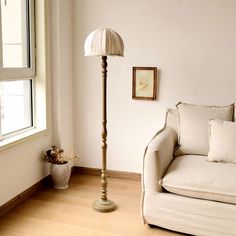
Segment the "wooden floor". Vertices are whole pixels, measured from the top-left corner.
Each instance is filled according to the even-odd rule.
[[[65,190],[55,190],[51,188],[46,189],[34,195],[25,201],[6,215],[0,219],[0,235],[3,236],[161,236],[178,235],[178,234],[158,228],[151,228],[147,225],[143,225],[140,215],[140,198],[141,190],[139,181],[109,178],[109,190],[108,197],[117,203],[118,208],[115,212],[109,213],[99,213],[94,211],[91,207],[92,202],[98,198],[100,194],[100,178],[95,176],[85,175],[79,175],[77,174],[72,176],[70,183],[69,188]]]

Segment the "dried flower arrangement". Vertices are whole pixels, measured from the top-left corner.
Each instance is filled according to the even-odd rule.
[[[64,154],[64,150],[59,148],[56,146],[51,146],[51,149],[47,150],[45,155],[45,159],[49,162],[53,164],[66,164],[68,161],[65,160]]]

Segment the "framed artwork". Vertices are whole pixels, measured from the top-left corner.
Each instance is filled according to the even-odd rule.
[[[157,68],[155,67],[133,67],[133,74],[132,93],[132,99],[149,100],[156,100],[157,80]]]

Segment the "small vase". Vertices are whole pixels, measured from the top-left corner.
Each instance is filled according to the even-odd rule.
[[[55,190],[56,189],[64,189],[68,188],[68,183],[70,178],[71,172],[71,168],[68,162],[63,164],[51,164],[51,174]]]

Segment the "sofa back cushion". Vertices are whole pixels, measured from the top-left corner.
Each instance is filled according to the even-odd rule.
[[[173,108],[175,109],[168,109],[166,116],[166,126],[172,128],[176,133],[177,134],[178,134],[179,126],[179,118],[177,109]]]
[[[207,158],[208,161],[225,162],[229,162],[236,163],[236,122],[232,122],[219,120],[211,120],[209,123],[210,127],[209,134],[209,150]]]
[[[179,125],[178,140],[179,146],[176,151],[176,155],[194,154],[199,155],[207,155],[209,147],[208,134],[209,126],[208,122],[212,119],[217,119],[229,121],[233,121],[234,111],[234,105],[224,106],[205,106],[195,105],[183,103],[176,104],[178,110],[179,118]]]

